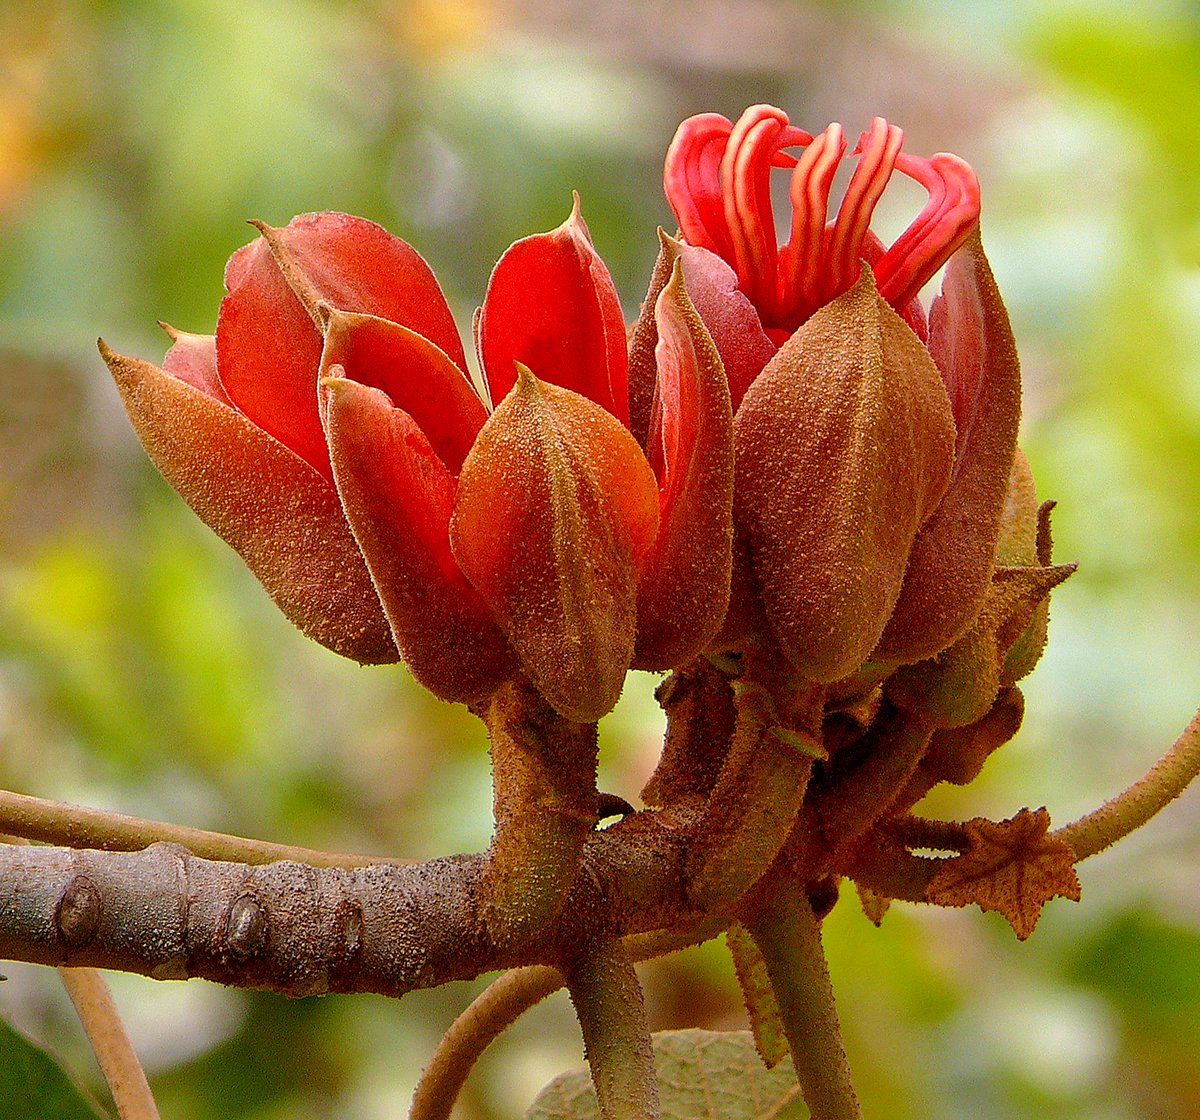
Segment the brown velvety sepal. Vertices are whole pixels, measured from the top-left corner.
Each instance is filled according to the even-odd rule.
[[[684,287],[682,266],[676,263],[672,277],[657,300],[658,343],[656,348],[658,388],[653,412],[650,459],[658,477],[660,517],[659,530],[639,582],[635,668],[663,670],[683,664],[707,647],[721,626],[728,606],[732,557],[733,431],[729,392],[720,358]]]
[[[760,596],[775,635],[799,671],[810,679],[833,682],[854,672],[874,649],[899,595],[914,539],[946,490],[953,460],[954,428],[948,397],[934,363],[911,329],[877,294],[869,268],[864,268],[856,285],[820,310],[794,334],[749,388],[735,419],[735,520],[749,543]]]
[[[658,490],[654,475],[629,431],[606,410],[581,394],[541,381],[522,366],[517,384],[493,412],[462,467],[450,532],[453,551],[462,570],[487,603],[519,655],[528,676],[550,704],[564,717],[583,723],[595,721],[615,704],[634,654],[637,579],[658,527]]]
[[[309,637],[340,654],[362,663],[392,663],[398,658],[379,600],[332,485],[302,458],[232,408],[201,389],[148,362],[116,354],[100,342],[100,351],[111,371],[138,436],[157,467],[203,521],[238,552],[286,616]]]
[[[957,432],[955,463],[950,484],[938,508],[915,540],[902,590],[874,657],[880,661],[909,662],[931,657],[967,631],[981,607],[988,587],[995,545],[1015,449],[1021,402],[1019,362],[1008,316],[987,261],[977,229],[948,263],[942,291],[931,307],[928,347],[942,376],[953,410]]]

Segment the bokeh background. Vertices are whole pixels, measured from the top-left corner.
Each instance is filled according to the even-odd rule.
[[[135,443],[94,343],[158,359],[167,346],[154,321],[208,333],[216,317],[224,259],[250,236],[247,217],[283,224],[296,212],[335,208],[370,216],[416,244],[435,268],[465,327],[494,261],[512,239],[559,224],[578,188],[595,239],[633,316],[668,212],[660,192],[661,157],[679,118],[771,100],[811,129],[839,119],[853,135],[878,112],[905,126],[911,151],[954,150],[976,165],[984,188],[984,236],[1020,342],[1027,386],[1023,438],[1044,496],[1056,498],[1056,558],[1080,560],[1080,572],[1055,595],[1049,653],[1027,685],[1027,724],[971,788],[933,797],[930,812],[1000,817],[1041,804],[1062,824],[1137,777],[1185,724],[1200,696],[1200,20],[1192,3],[743,0],[366,0],[4,0],[0,5],[0,785],[23,792],[300,844],[421,856],[485,847],[490,831],[486,746],[469,714],[426,697],[399,669],[359,669],[304,641],[277,613],[240,563],[161,482]],[[1052,902],[1032,940],[1020,946],[997,916],[896,906],[875,930],[847,896],[827,923],[834,980],[868,1117],[1007,1120],[1180,1120],[1200,1116],[1200,790],[1194,791],[1135,838],[1082,866],[1084,903]],[[403,1116],[416,1076],[441,1032],[481,983],[390,1000],[365,996],[303,1000],[114,976],[114,988],[170,1120],[378,1120]],[[561,994],[530,1014],[486,1056],[461,1107],[462,1118],[512,1120],[551,1076],[582,1058],[569,1007]],[[717,943],[644,968],[655,1028],[745,1023],[725,950]],[[6,965],[0,1013],[51,1045],[103,1097],[90,1055],[52,971]],[[635,675],[604,729],[603,786],[633,798],[652,766],[661,729],[648,676]],[[899,187],[890,192],[881,232],[894,236],[921,201]]]

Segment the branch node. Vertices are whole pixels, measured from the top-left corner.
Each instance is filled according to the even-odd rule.
[[[236,898],[230,907],[226,921],[225,944],[228,952],[237,962],[244,963],[261,954],[266,947],[269,934],[269,923],[266,908],[250,893],[243,893]]]
[[[70,949],[79,949],[88,945],[94,938],[99,928],[103,908],[101,892],[93,880],[84,874],[76,874],[69,881],[63,891],[55,910],[54,923],[57,934],[65,946]]]

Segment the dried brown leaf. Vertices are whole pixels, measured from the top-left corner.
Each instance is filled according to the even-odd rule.
[[[926,900],[936,905],[959,907],[975,903],[982,909],[998,911],[1007,919],[1020,941],[1031,935],[1046,901],[1059,896],[1078,901],[1082,891],[1074,868],[1075,854],[1067,844],[1049,834],[1050,816],[1044,807],[1034,811],[1023,809],[1014,817],[999,823],[978,817],[964,824],[970,847],[962,854],[946,861],[927,887]]]

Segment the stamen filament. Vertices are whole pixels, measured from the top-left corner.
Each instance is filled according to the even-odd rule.
[[[782,112],[769,106],[755,106],[746,111],[733,128],[720,171],[725,204],[725,214],[734,249],[734,265],[741,289],[770,319],[776,303],[776,262],[778,253],[770,193],[770,172],[778,147],[778,139],[787,126],[787,118]]]
[[[847,146],[840,125],[834,123],[816,137],[800,158],[793,172],[790,188],[793,217],[791,237],[780,264],[781,311],[792,329],[809,316],[822,302],[821,279],[824,268],[824,243],[829,197],[834,177]]]
[[[710,113],[689,118],[680,125],[668,150],[664,166],[664,191],[675,213],[684,237],[691,244],[706,248],[727,259],[732,255],[732,243],[728,235],[719,169],[733,126],[725,117]]]
[[[978,221],[980,202],[979,184],[973,169],[964,161],[948,153],[938,153],[926,160],[904,154],[897,159],[896,168],[929,190],[929,200],[918,216],[876,264],[874,269],[881,296],[895,306],[901,306],[918,294],[921,288],[965,241]]]
[[[874,210],[890,179],[903,141],[903,130],[876,116],[869,132],[861,136],[857,149],[861,157],[834,223],[826,261],[827,282],[831,296],[845,290],[853,284],[859,273],[863,246]]]
[[[781,342],[821,307],[854,285],[863,258],[872,266],[879,292],[924,337],[925,316],[917,298],[922,287],[969,236],[979,217],[979,185],[968,163],[943,152],[924,160],[902,152],[903,130],[876,116],[851,154],[860,157],[838,212],[830,220],[830,191],[847,146],[841,126],[834,122],[816,137],[789,124],[785,113],[769,105],[754,105],[734,124],[718,114],[703,114],[686,120],[675,133],[664,167],[664,187],[686,241],[719,255],[736,270],[739,288],[755,306],[767,333]],[[900,237],[886,250],[869,227],[876,207],[896,169],[917,182],[928,192],[928,201]],[[789,241],[778,247],[769,181],[773,168],[791,169],[789,193],[793,211]],[[803,146],[799,158],[784,149]]]

